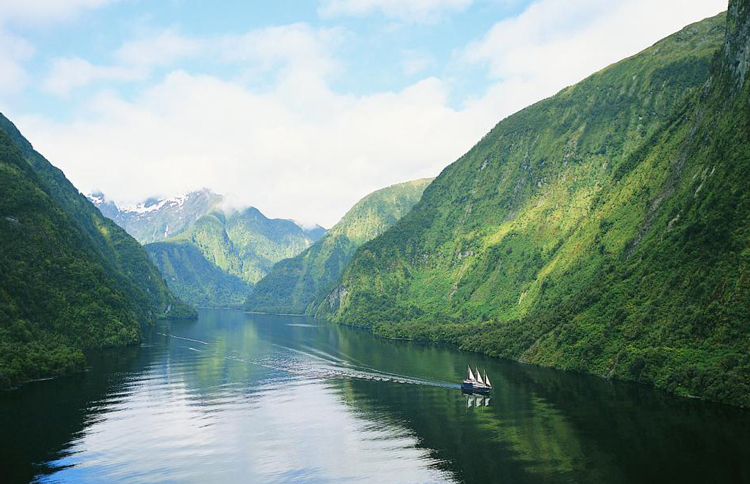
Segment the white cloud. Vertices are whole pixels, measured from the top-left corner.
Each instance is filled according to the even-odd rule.
[[[331,56],[331,49],[345,37],[343,31],[336,29],[315,29],[302,23],[260,29],[241,35],[229,35],[200,38],[185,37],[172,30],[160,32],[155,35],[125,42],[114,54],[114,63],[107,65],[94,65],[80,58],[58,58],[53,61],[42,87],[46,92],[66,96],[74,89],[105,81],[116,82],[139,81],[150,78],[155,67],[171,67],[183,61],[196,60],[209,63],[214,62],[238,66],[241,74],[237,77],[246,82],[258,81],[268,77],[269,72],[278,71],[281,77],[298,76],[306,72],[308,82],[316,83],[315,79],[327,77],[338,71],[339,63]]]
[[[170,65],[179,60],[197,56],[206,52],[207,47],[205,41],[201,39],[194,39],[183,36],[173,30],[166,30],[154,36],[126,42],[114,53],[119,65],[129,66],[152,67]]]
[[[483,38],[462,50],[460,57],[467,62],[487,64],[490,76],[499,80],[480,102],[497,105],[502,115],[507,115],[524,106],[545,98],[603,68],[626,57],[633,55],[688,24],[716,14],[726,9],[726,0],[623,0],[614,4],[609,0],[542,0],[533,4],[518,16],[496,23]]]
[[[232,196],[237,203],[255,205],[269,215],[331,226],[354,203],[369,192],[397,182],[434,175],[465,152],[500,119],[621,58],[634,53],[687,24],[720,11],[724,0],[626,0],[613,7],[606,0],[541,0],[516,17],[496,24],[483,38],[458,52],[462,61],[487,66],[492,85],[482,96],[468,101],[458,110],[449,105],[450,84],[438,78],[426,78],[400,91],[354,96],[333,91],[329,79],[344,68],[332,53],[346,35],[338,31],[320,30],[301,24],[264,29],[240,35],[190,40],[171,34],[119,51],[116,57],[122,65],[153,67],[158,59],[193,57],[241,65],[245,76],[228,80],[176,70],[128,101],[111,92],[96,95],[72,122],[57,123],[40,118],[22,117],[17,121],[37,147],[65,172],[82,191],[99,188],[119,202],[133,202],[151,195],[170,195],[204,186]],[[162,49],[156,45],[166,45],[161,56],[149,57],[148,51]]]
[[[146,77],[146,73],[143,69],[136,67],[106,66],[96,66],[81,58],[75,57],[71,58],[58,58],[53,61],[50,71],[41,88],[46,92],[66,97],[73,89],[85,86],[93,82],[110,81],[126,81],[141,80]]]
[[[35,51],[34,47],[28,42],[21,38],[6,33],[0,30],[0,91],[5,95],[12,94],[19,91],[24,88],[28,81],[28,76],[23,64],[32,57]]]
[[[19,125],[32,136],[34,144],[65,172],[81,191],[99,188],[117,201],[132,201],[156,194],[170,195],[205,185],[259,208],[271,216],[290,218],[331,226],[356,201],[369,192],[400,181],[434,175],[463,152],[481,135],[486,126],[446,107],[446,88],[440,80],[430,78],[399,92],[391,92],[358,98],[336,94],[323,87],[288,95],[287,85],[305,85],[288,79],[269,92],[254,93],[238,85],[210,77],[174,72],[158,85],[145,91],[139,98],[129,103],[111,94],[99,95],[90,105],[91,114],[71,123],[60,124],[36,118],[20,118]]]
[[[29,79],[25,64],[32,58],[36,50],[32,44],[20,36],[13,34],[9,31],[9,26],[13,25],[36,26],[44,26],[53,23],[67,21],[83,10],[98,8],[117,0],[0,0],[0,99],[21,91],[27,86]]]
[[[463,11],[471,5],[474,0],[346,0],[325,0],[318,10],[320,15],[324,17],[352,16],[359,17],[370,15],[377,12],[387,17],[410,22],[422,22],[429,23],[437,21],[441,16],[447,13]]]
[[[0,5],[0,24],[12,22],[37,25],[68,20],[83,10],[98,8],[117,0],[1,0]]]
[[[409,77],[413,76],[422,72],[435,63],[434,59],[429,54],[413,50],[402,51],[401,67],[404,74]]]

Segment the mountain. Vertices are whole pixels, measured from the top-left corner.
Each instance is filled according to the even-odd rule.
[[[450,342],[464,349],[526,362],[651,384],[671,392],[750,407],[750,189],[750,112],[747,73],[750,62],[750,0],[732,0],[729,13],[697,23],[551,97],[505,119],[466,154],[444,170],[425,191],[420,202],[394,226],[359,249],[338,283],[316,313],[337,322],[370,327],[380,335]]]
[[[0,114],[0,267],[0,387],[7,387],[30,379],[66,373],[82,369],[85,363],[82,348],[131,344],[140,339],[140,324],[148,324],[160,317],[194,317],[195,312],[174,297],[138,242],[97,210],[65,177],[62,173],[39,154],[8,119]]]
[[[325,230],[321,227],[303,228],[297,223],[290,220],[267,218],[255,207],[240,210],[214,211],[199,218],[190,229],[162,243],[146,245],[146,249],[166,279],[169,286],[178,296],[191,303],[200,306],[240,306],[256,282],[266,275],[277,261],[296,255],[313,244]]]
[[[206,259],[199,249],[188,241],[180,242],[159,242],[148,244],[146,248],[152,260],[156,264],[171,290],[183,300],[199,307],[240,307],[251,290],[252,286],[238,277],[230,274]]]
[[[433,179],[422,179],[388,187],[372,193],[355,204],[335,226],[313,245],[297,256],[278,262],[266,276],[258,282],[246,302],[245,308],[254,311],[301,314],[314,308],[316,297],[324,295],[338,279],[358,247],[382,233],[408,212],[419,200],[424,190]]]
[[[206,188],[171,198],[151,198],[135,205],[118,207],[116,203],[107,199],[103,193],[94,193],[88,196],[89,200],[107,217],[114,221],[136,239],[143,244],[165,240],[189,229],[198,218],[209,213],[222,202],[223,197]]]

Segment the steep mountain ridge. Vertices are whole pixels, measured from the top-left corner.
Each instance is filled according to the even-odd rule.
[[[196,314],[172,295],[140,244],[107,219],[76,190],[59,170],[38,154],[8,119],[0,114],[0,273],[0,388],[14,385],[29,379],[68,373],[82,369],[85,362],[81,348],[130,344],[139,341],[141,324],[148,324],[158,317],[190,317]]]
[[[155,317],[162,317],[174,311],[174,317],[183,317],[187,315],[194,315],[194,311],[182,303],[171,294],[159,272],[151,262],[143,247],[114,222],[103,216],[99,210],[67,180],[64,173],[39,154],[8,119],[0,114],[0,129],[6,132],[26,162],[32,167],[42,188],[60,209],[73,220],[79,229],[101,256],[109,269],[114,273],[123,275],[127,281],[124,287],[130,297],[141,302],[141,313],[139,317],[141,321],[148,321]]]
[[[238,307],[242,305],[246,297],[252,290],[252,286],[235,275],[230,274],[213,263],[208,261],[198,248],[190,242],[157,242],[148,244],[146,248],[152,260],[160,270],[171,290],[183,300],[199,307]]]
[[[198,219],[214,210],[223,201],[223,197],[206,188],[171,198],[151,198],[135,205],[118,207],[116,203],[110,200],[102,193],[95,193],[88,195],[89,200],[107,217],[114,221],[136,239],[143,244],[162,241],[180,234],[189,229]]]
[[[652,384],[670,391],[750,407],[750,257],[748,179],[750,168],[747,66],[749,1],[731,1],[729,13],[690,26],[644,51],[502,121],[471,150],[439,175],[410,213],[381,236],[362,246],[317,314],[339,322],[371,327],[377,334],[452,342],[468,350],[534,363]]]
[[[288,257],[293,257],[313,244],[326,231],[321,227],[304,228],[294,221],[283,219],[269,219],[254,207],[238,210],[215,210],[197,219],[188,230],[164,242],[147,244],[146,249],[164,276],[169,286],[178,296],[194,305],[217,307],[239,307],[251,291],[254,284],[268,273],[276,262]]]
[[[308,233],[291,220],[281,219],[269,219],[253,206],[242,210],[214,211],[198,219],[189,230],[171,239],[170,241],[187,241],[196,246],[207,259],[230,274],[237,276],[248,283],[253,284],[262,278],[277,261],[296,255],[314,243]]]
[[[433,179],[421,179],[391,186],[371,193],[355,204],[326,235],[299,255],[278,262],[266,276],[258,282],[245,303],[245,308],[254,311],[301,314],[313,310],[319,301],[338,279],[358,247],[382,233],[407,213],[419,200],[424,190]]]

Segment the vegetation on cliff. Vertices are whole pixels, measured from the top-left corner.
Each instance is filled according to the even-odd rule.
[[[253,311],[300,314],[314,310],[321,298],[326,296],[338,279],[358,247],[382,233],[407,213],[419,200],[424,190],[433,179],[421,179],[391,186],[371,193],[354,205],[335,226],[313,245],[297,256],[278,262],[268,274],[258,282],[246,302],[245,308]]]
[[[469,152],[441,173],[411,212],[382,235],[360,248],[339,283],[316,312],[335,321],[371,327],[377,334],[450,342],[469,350],[534,363],[652,384],[670,391],[750,407],[750,193],[747,189],[750,175],[750,83],[745,80],[748,68],[748,0],[732,1],[729,13],[691,25],[644,51],[502,121]]]

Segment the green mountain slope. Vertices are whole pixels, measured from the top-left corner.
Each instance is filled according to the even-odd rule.
[[[192,311],[174,298],[138,243],[106,219],[73,188],[62,173],[37,154],[9,121],[0,115],[0,387],[6,387],[30,379],[66,373],[82,369],[85,362],[81,348],[128,344],[137,342],[140,336],[140,323],[150,323],[157,315],[190,315]]]
[[[252,291],[252,286],[236,276],[230,274],[208,261],[197,247],[188,242],[164,242],[145,245],[149,255],[164,277],[171,290],[183,300],[200,307],[237,307],[242,305],[246,296]]]
[[[320,240],[299,255],[278,262],[268,274],[258,282],[245,305],[246,309],[256,311],[300,314],[312,309],[317,297],[326,295],[325,291],[330,289],[338,279],[358,247],[382,233],[408,212],[419,200],[424,190],[433,179],[423,179],[396,185],[376,191],[361,200]]]
[[[731,2],[729,19],[722,15],[688,27],[644,51],[502,121],[471,150],[447,169],[427,188],[420,203],[395,226],[361,248],[317,314],[336,321],[372,327],[379,334],[447,341],[467,349],[544,365],[648,383],[672,391],[745,406],[750,405],[750,212],[748,184],[750,157],[748,88],[748,0]]]
[[[130,298],[139,302],[140,320],[146,322],[155,317],[191,317],[195,315],[195,311],[172,295],[159,272],[151,262],[144,248],[123,229],[109,219],[103,216],[99,210],[67,180],[63,172],[54,166],[35,150],[8,119],[0,114],[0,129],[6,132],[25,160],[32,168],[37,176],[41,186],[59,208],[70,217],[87,240],[107,264],[108,269],[124,276],[126,283],[123,288]]]
[[[241,305],[256,282],[266,275],[277,261],[296,255],[312,245],[323,229],[305,230],[292,221],[283,219],[269,219],[253,207],[238,211],[214,211],[198,219],[190,229],[162,243],[146,245],[146,249],[162,271],[170,288],[185,301],[199,306],[222,307]],[[197,249],[188,251],[187,245]]]

